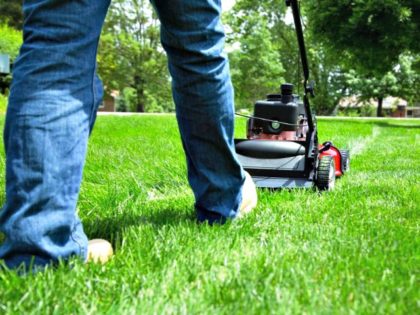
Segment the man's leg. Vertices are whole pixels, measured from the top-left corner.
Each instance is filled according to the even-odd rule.
[[[234,111],[233,90],[230,78],[228,62],[223,52],[224,40],[224,31],[220,20],[221,8],[221,0],[152,0],[161,21],[161,35],[162,43],[168,55],[169,67],[173,80],[173,93],[181,136],[187,159],[189,181],[195,195],[198,221],[223,221],[227,218],[236,218],[242,200],[241,191],[245,178],[234,152],[233,134],[234,130]]]
[[[50,0],[26,0],[23,5],[25,17],[24,34],[24,43],[14,69],[13,80],[6,121],[4,139],[6,154],[6,202],[0,213],[0,230],[7,237],[0,247],[0,256],[10,268],[32,261],[37,265],[41,266],[74,256],[87,257],[87,239],[76,213],[76,208],[89,134],[93,125],[101,92],[95,74],[96,49],[101,29],[110,0],[93,1],[87,0],[72,1]]]

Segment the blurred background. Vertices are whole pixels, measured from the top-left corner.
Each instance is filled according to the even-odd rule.
[[[420,117],[420,31],[420,0],[369,0],[365,1],[349,0],[306,0],[300,2],[311,74],[316,88],[316,96],[312,102],[316,113],[320,115],[413,117]],[[171,94],[171,80],[168,72],[166,56],[160,44],[159,31],[159,22],[147,0],[113,0],[108,14],[99,45],[98,70],[107,92],[100,111],[141,112],[174,112]],[[302,93],[302,77],[298,47],[291,13],[286,9],[285,0],[222,0],[225,29],[227,36],[226,51],[229,55],[232,77],[235,90],[237,111],[251,111],[256,100],[265,98],[266,94],[279,91],[280,84],[287,82],[295,84],[297,93]],[[0,111],[5,112],[10,83],[12,79],[11,71],[22,41],[22,23],[21,2],[0,0]]]

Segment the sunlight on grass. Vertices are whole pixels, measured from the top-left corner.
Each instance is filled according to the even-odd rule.
[[[117,254],[106,266],[84,265],[77,261],[70,272],[66,266],[40,274],[20,278],[12,273],[0,273],[0,314],[76,313],[81,314],[280,314],[284,313],[331,314],[416,314],[420,297],[418,292],[420,175],[419,121],[319,119],[319,141],[331,140],[338,146],[358,150],[351,162],[351,172],[338,181],[334,191],[320,194],[312,190],[275,191],[259,190],[259,207],[247,218],[216,227],[200,226],[194,222],[193,196],[186,179],[186,166],[174,116],[137,116],[133,117],[100,117],[91,139],[79,203],[80,213],[88,236],[109,238],[113,243]],[[237,119],[236,134],[239,138],[245,136],[245,119]],[[4,161],[0,167],[4,186]]]

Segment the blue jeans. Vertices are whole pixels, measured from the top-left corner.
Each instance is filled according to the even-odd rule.
[[[0,256],[10,268],[31,262],[39,267],[75,256],[85,259],[87,251],[87,238],[76,212],[76,208],[89,136],[95,121],[97,108],[101,101],[103,92],[100,81],[96,75],[96,54],[101,29],[110,0],[92,1],[26,0],[23,5],[25,17],[24,42],[14,68],[14,74],[5,127],[4,142],[6,153],[6,202],[0,213],[0,230],[6,237],[0,248]],[[241,200],[241,190],[244,180],[243,172],[235,156],[233,141],[234,119],[233,91],[230,79],[227,58],[223,55],[224,34],[220,20],[221,6],[220,0],[153,0],[153,4],[161,20],[161,39],[168,56],[170,70],[173,80],[173,95],[176,105],[176,112],[183,145],[187,159],[189,181],[195,196],[198,221],[222,221],[236,216]]]

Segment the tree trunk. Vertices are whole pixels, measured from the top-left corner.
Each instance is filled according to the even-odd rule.
[[[137,112],[141,112],[141,113],[145,112],[144,96],[144,92],[143,87],[139,87],[137,90]]]
[[[137,105],[137,112],[145,113],[143,112],[145,112],[145,108],[144,105],[145,104],[139,103]]]
[[[378,97],[377,115],[377,117],[383,117],[382,107],[383,103],[383,97]]]
[[[137,96],[137,106],[136,111],[141,113],[145,112],[144,95],[144,82],[141,77],[142,76],[136,75],[134,79],[135,83],[135,87]]]

